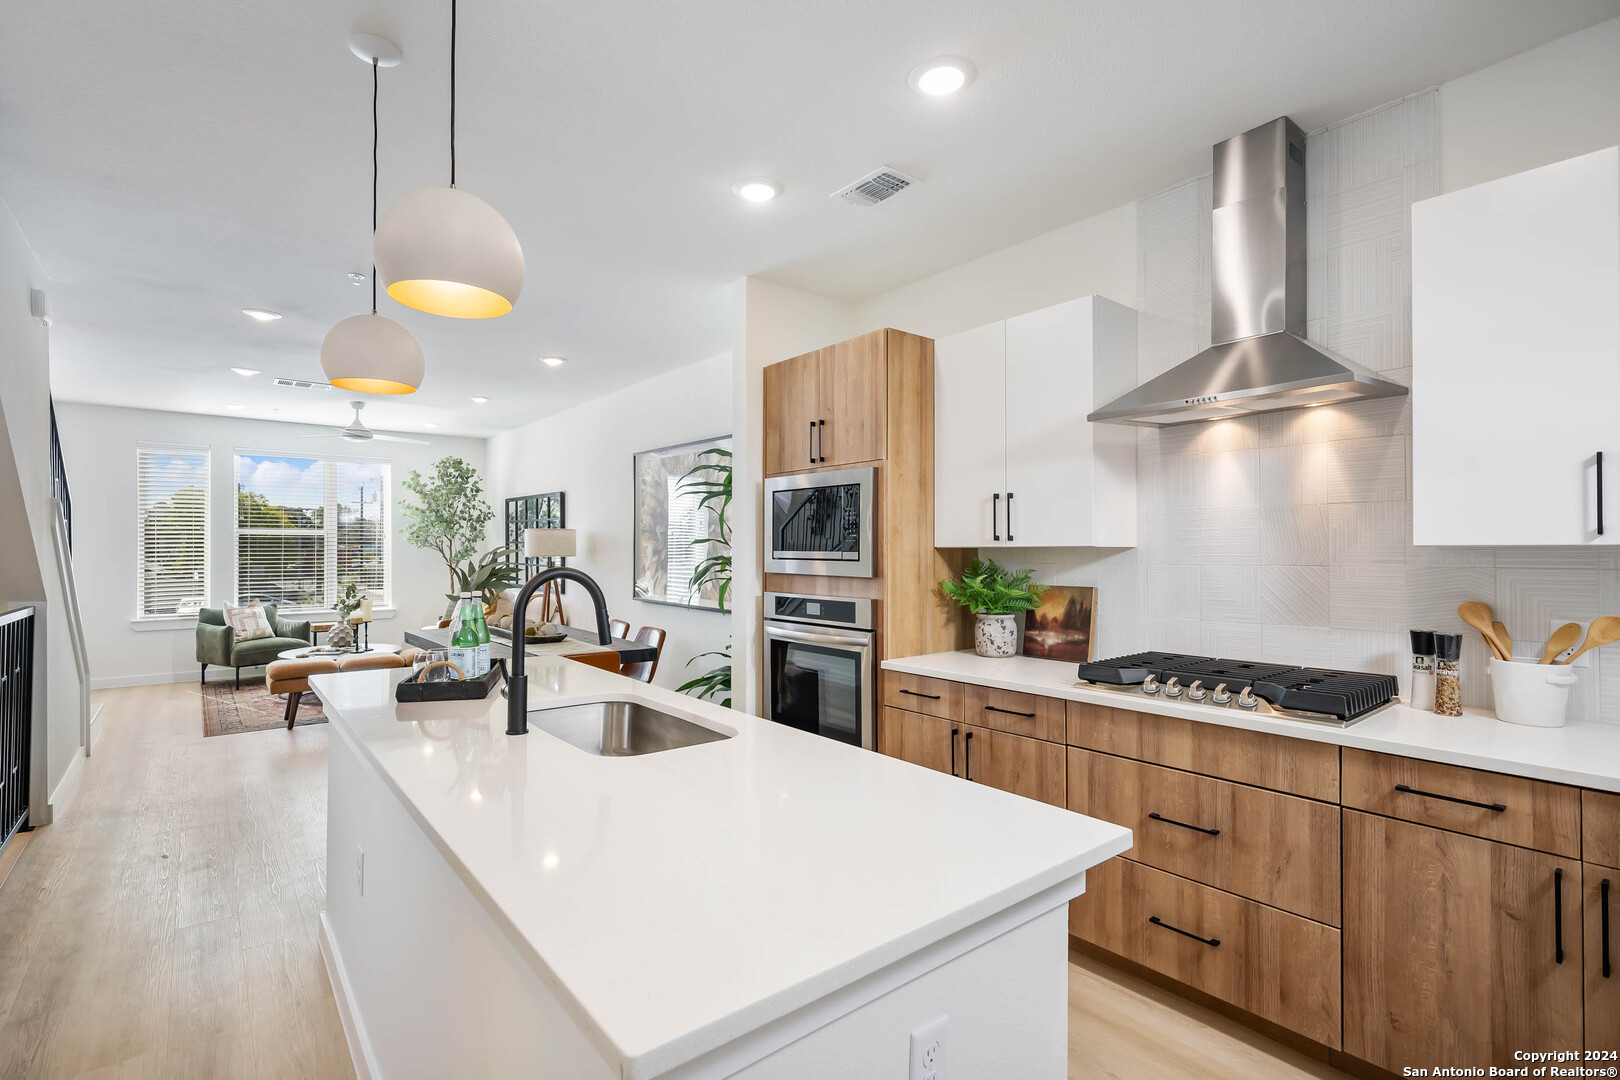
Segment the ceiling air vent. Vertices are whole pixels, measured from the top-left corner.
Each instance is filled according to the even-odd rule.
[[[281,377],[277,377],[272,380],[274,386],[321,391],[331,391],[333,388],[331,384],[327,383]]]
[[[886,166],[868,174],[857,181],[833,193],[831,197],[857,206],[872,206],[889,199],[919,182],[915,179]]]

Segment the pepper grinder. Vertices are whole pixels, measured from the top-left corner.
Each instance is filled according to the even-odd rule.
[[[1462,716],[1459,665],[1462,638],[1460,634],[1436,633],[1434,637],[1436,654],[1435,673],[1435,711],[1438,715],[1451,716]]]
[[[1426,711],[1434,711],[1436,699],[1436,634],[1429,630],[1410,630],[1412,658],[1412,672],[1410,698],[1411,707]]]

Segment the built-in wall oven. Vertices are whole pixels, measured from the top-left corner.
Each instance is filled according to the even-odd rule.
[[[875,626],[870,599],[797,595],[769,592],[764,595],[764,632],[768,719],[868,749],[876,749],[875,720]]]
[[[875,575],[875,530],[874,505],[876,470],[872,466],[768,478],[764,482],[765,572],[829,576],[871,577]]]

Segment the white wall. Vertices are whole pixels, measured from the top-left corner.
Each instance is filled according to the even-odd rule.
[[[44,802],[54,794],[81,752],[80,682],[74,662],[66,608],[57,570],[51,533],[55,512],[49,466],[49,332],[29,316],[29,290],[46,286],[45,276],[8,207],[0,201],[0,438],[6,443],[0,450],[0,540],[5,541],[0,569],[0,609],[31,604],[37,608],[35,674],[35,709],[44,712],[44,728],[36,726],[31,791],[33,825],[48,823],[51,812]]]
[[[673,688],[714,663],[708,658],[688,668],[687,661],[698,653],[724,649],[732,629],[732,617],[723,613],[641,601],[633,599],[633,453],[732,433],[731,353],[724,353],[641,382],[515,430],[496,435],[489,441],[489,489],[496,499],[555,491],[565,492],[567,525],[579,533],[580,556],[570,562],[599,581],[612,617],[626,619],[632,626],[655,625],[669,632],[655,681]],[[574,626],[593,626],[589,600],[579,588],[569,588],[564,599],[566,614]]]
[[[1554,41],[1443,85],[1440,89],[1441,187],[1448,192],[1620,143],[1620,17]]]
[[[436,553],[411,547],[399,536],[401,486],[412,468],[427,473],[439,458],[459,455],[485,476],[485,495],[498,515],[499,505],[488,481],[485,440],[434,436],[429,445],[374,442],[361,448],[338,440],[303,439],[330,429],[272,421],[152,411],[73,403],[58,403],[58,421],[74,508],[74,561],[93,678],[96,687],[197,678],[194,622],[157,629],[132,626],[136,608],[137,522],[135,471],[136,443],[147,441],[211,446],[210,605],[217,606],[235,594],[235,516],[234,453],[239,449],[387,461],[390,465],[391,558],[394,617],[379,619],[371,628],[373,640],[400,643],[403,629],[436,622],[444,607],[449,573]]]

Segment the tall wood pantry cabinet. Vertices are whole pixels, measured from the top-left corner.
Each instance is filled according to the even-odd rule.
[[[1136,434],[1131,427],[1088,423],[1087,413],[1132,388],[1136,380],[1136,312],[1099,296],[1090,296],[1029,313],[935,341],[935,541],[940,547],[1051,546],[1129,547],[1136,543]]]
[[[1620,536],[1620,314],[1620,146],[1611,148],[1418,202],[1412,208],[1413,432],[1413,539],[1419,545],[1574,545],[1612,543]]]

